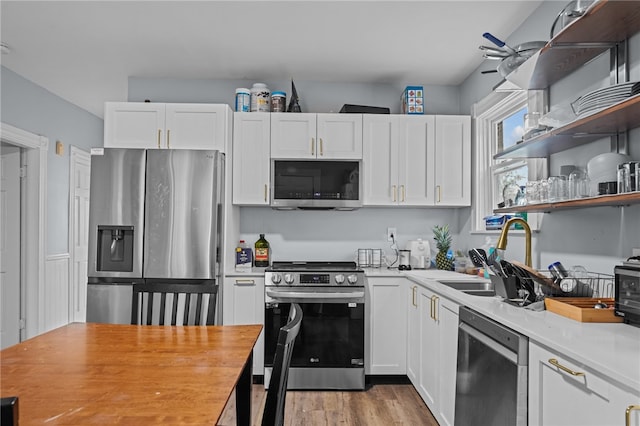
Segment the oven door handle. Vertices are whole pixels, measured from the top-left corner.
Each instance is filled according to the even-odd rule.
[[[308,292],[280,291],[267,289],[266,292],[267,296],[281,301],[302,300],[329,299],[338,299],[347,301],[352,300],[362,300],[365,295],[364,291],[346,292],[341,293],[339,292]]]

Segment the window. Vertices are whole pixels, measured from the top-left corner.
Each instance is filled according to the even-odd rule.
[[[520,142],[524,134],[524,116],[527,112],[527,92],[521,91],[508,93],[495,92],[475,105],[473,113],[475,124],[475,144],[477,148],[475,158],[476,178],[474,184],[474,218],[473,230],[478,231],[485,231],[484,217],[492,214],[493,209],[504,201],[506,205],[519,202],[521,187],[525,186],[527,181],[547,177],[547,159],[493,159],[494,155]],[[540,215],[528,214],[527,220],[532,229],[538,229]]]

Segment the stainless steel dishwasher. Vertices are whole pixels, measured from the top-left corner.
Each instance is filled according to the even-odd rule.
[[[455,425],[527,425],[527,412],[528,338],[466,307],[460,307],[459,315],[458,346],[456,380]]]

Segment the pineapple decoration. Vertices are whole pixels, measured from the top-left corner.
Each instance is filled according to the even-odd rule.
[[[449,231],[449,225],[447,224],[443,226],[435,225],[433,229],[434,237],[438,251],[436,258],[436,268],[443,270],[453,270],[453,260],[447,256],[452,242],[452,238]]]

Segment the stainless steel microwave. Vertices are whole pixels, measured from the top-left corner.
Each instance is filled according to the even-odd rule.
[[[271,165],[271,207],[276,209],[345,210],[352,210],[362,207],[362,180],[360,176],[361,166],[361,160],[283,160],[273,159]]]
[[[617,266],[614,268],[615,276],[615,315],[623,317],[625,323],[627,323],[640,326],[640,265],[636,266]]]

